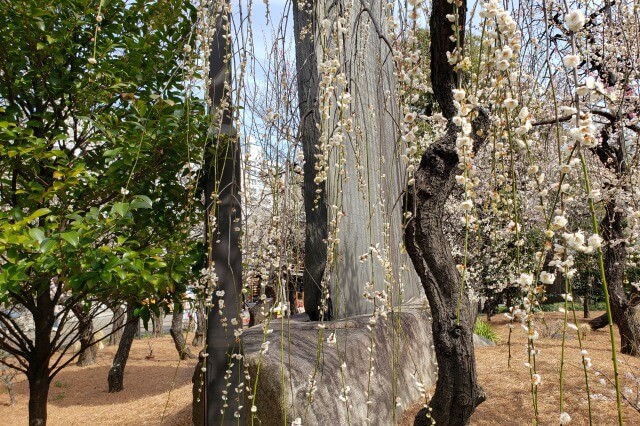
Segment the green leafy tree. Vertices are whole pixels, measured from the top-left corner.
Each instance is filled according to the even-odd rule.
[[[29,425],[45,425],[48,388],[53,377],[79,355],[64,356],[80,335],[70,312],[79,305],[90,318],[107,309],[107,303],[129,303],[143,319],[184,290],[184,283],[190,281],[198,247],[189,237],[191,220],[196,219],[203,209],[194,202],[195,181],[206,133],[205,106],[190,94],[189,82],[195,71],[189,65],[196,56],[196,38],[192,33],[197,12],[187,1],[181,0],[159,1],[23,0],[0,3],[0,177],[0,349],[12,355],[2,361],[25,373],[30,385]]]

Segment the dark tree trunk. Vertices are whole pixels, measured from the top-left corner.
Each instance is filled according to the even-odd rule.
[[[203,356],[202,350],[199,355],[199,360],[194,371],[192,378],[192,396],[193,400],[192,407],[192,424],[195,426],[202,426],[206,425],[205,420],[206,401],[204,388],[206,376],[202,369],[206,364],[206,360]]]
[[[28,376],[29,388],[29,402],[28,406],[29,410],[29,426],[42,426],[46,425],[47,417],[47,403],[49,388],[49,373],[48,368],[39,368],[38,371],[32,370]]]
[[[487,321],[489,322],[491,321],[491,317],[494,315],[496,304],[497,303],[495,299],[490,299],[487,303],[485,307],[486,317],[487,315]]]
[[[245,401],[228,399],[223,401],[224,391],[228,389],[225,377],[233,353],[238,351],[233,331],[224,325],[239,317],[242,300],[242,255],[240,247],[241,221],[240,191],[241,187],[241,170],[239,140],[233,127],[231,105],[231,95],[225,87],[231,88],[231,66],[227,57],[231,51],[231,35],[227,30],[228,15],[217,16],[215,37],[211,44],[210,66],[212,114],[220,119],[216,124],[220,126],[216,131],[217,136],[212,138],[215,145],[206,150],[204,171],[205,201],[205,247],[207,255],[207,266],[214,269],[218,279],[217,286],[212,298],[213,309],[209,310],[206,344],[207,349],[205,391],[207,425],[242,424],[241,419],[234,418],[234,413]],[[224,300],[224,309],[219,309],[219,303]],[[236,359],[234,371],[241,365]],[[239,377],[238,370],[230,377]],[[214,217],[216,222],[214,227],[210,222]]]
[[[303,28],[308,29],[305,37],[295,36],[299,106],[301,122],[299,127],[304,156],[304,182],[303,193],[305,213],[305,242],[303,283],[305,311],[313,322],[319,320],[321,315],[322,289],[321,285],[327,259],[327,246],[326,242],[328,217],[326,202],[326,188],[324,182],[318,184],[314,181],[316,177],[316,156],[319,152],[317,146],[320,135],[317,125],[320,121],[317,105],[318,83],[318,73],[315,50],[313,2],[307,2],[308,9],[300,10],[298,1],[293,1],[294,33],[298,36]]]
[[[198,347],[202,345],[204,336],[205,326],[205,319],[204,306],[202,301],[198,301],[195,311],[196,326],[195,327],[194,337],[192,341],[192,346]]]
[[[640,355],[640,326],[635,315],[635,311],[629,302],[624,290],[624,278],[627,254],[624,234],[623,213],[617,209],[615,200],[611,200],[606,205],[606,213],[601,223],[601,233],[606,244],[604,248],[604,263],[610,298],[613,320],[618,327],[621,337],[621,353],[631,355]]]
[[[47,419],[47,403],[50,380],[50,369],[49,364],[52,353],[51,331],[54,323],[54,305],[50,297],[49,289],[49,285],[44,285],[45,289],[37,298],[37,307],[32,312],[35,329],[34,346],[31,352],[27,371],[27,377],[29,385],[29,402],[28,406],[29,414],[29,426],[42,426],[46,425]]]
[[[93,318],[85,309],[83,303],[77,303],[71,308],[78,321],[78,328],[80,347],[80,354],[76,364],[81,367],[92,365],[96,363],[97,347],[94,343]]]
[[[485,400],[485,394],[477,383],[473,343],[474,317],[473,310],[466,294],[460,295],[460,277],[442,228],[442,221],[444,204],[453,188],[454,177],[458,162],[457,156],[451,144],[455,143],[456,131],[452,126],[443,140],[437,142],[424,154],[421,165],[416,174],[415,188],[408,201],[409,211],[413,211],[413,217],[406,225],[406,242],[407,250],[420,277],[431,308],[432,326],[436,357],[438,364],[438,379],[435,393],[429,404],[430,414],[437,424],[467,425],[475,407]],[[419,426],[432,424],[427,417],[427,408],[417,414],[414,425]],[[456,308],[460,304],[458,319]]]
[[[607,326],[608,324],[608,317],[606,313],[605,313],[589,321],[589,324],[592,330],[595,330],[603,328]]]
[[[454,34],[446,15],[455,13],[452,5],[445,0],[434,0],[430,20],[431,42],[431,76],[434,95],[449,122],[445,136],[431,145],[423,155],[415,177],[415,184],[408,192],[406,209],[413,214],[406,224],[405,233],[406,247],[421,281],[431,307],[432,327],[438,370],[438,377],[435,393],[429,404],[429,410],[423,408],[416,416],[414,425],[418,426],[431,424],[432,418],[436,424],[467,425],[476,406],[485,400],[485,394],[477,382],[475,366],[473,339],[475,312],[464,290],[460,288],[461,280],[447,240],[443,231],[444,206],[454,187],[459,160],[455,149],[457,134],[460,129],[452,124],[451,119],[456,113],[452,91],[456,83],[456,76],[445,54],[453,50],[456,44],[449,39]],[[475,111],[476,117],[473,122],[474,149],[478,149],[486,138],[477,135],[486,135],[490,120],[484,111]],[[459,28],[465,29],[466,2],[458,10]],[[460,43],[463,44],[464,31],[460,31]]]
[[[195,355],[192,354],[187,344],[183,331],[183,326],[182,315],[183,311],[182,304],[175,302],[172,317],[172,323],[170,333],[173,339],[174,343],[179,355],[180,359],[183,360],[190,358],[195,358]]]
[[[134,308],[131,306],[127,306],[127,322],[123,330],[123,333],[119,343],[118,348],[113,361],[112,366],[108,374],[108,379],[109,393],[118,392],[124,390],[124,381],[123,381],[126,365],[132,344],[138,328],[139,322],[134,316]]]
[[[122,327],[123,327],[126,315],[122,305],[118,305],[112,308],[113,313],[112,322],[112,330],[118,330],[111,333],[109,337],[109,341],[108,345],[110,346],[118,344],[123,332]]]

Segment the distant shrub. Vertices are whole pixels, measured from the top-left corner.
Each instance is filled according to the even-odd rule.
[[[478,319],[475,324],[474,333],[487,339],[497,344],[500,340],[500,335],[492,328],[490,324],[484,321]]]
[[[559,302],[557,303],[549,303],[540,305],[540,309],[545,312],[558,312],[560,308],[564,308],[564,302]],[[606,310],[605,303],[603,302],[597,302],[589,304],[589,311],[602,311]],[[582,311],[583,306],[581,302],[576,301],[574,305],[576,311]],[[571,305],[569,302],[568,309],[571,312]]]

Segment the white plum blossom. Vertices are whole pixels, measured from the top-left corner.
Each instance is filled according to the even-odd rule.
[[[584,14],[579,10],[572,10],[569,14],[565,15],[564,19],[567,26],[571,31],[576,32],[580,30],[584,27],[586,20]]]
[[[593,234],[592,236],[588,238],[588,246],[594,249],[601,247],[603,240],[598,234]]]
[[[462,89],[454,89],[452,90],[454,98],[454,99],[459,102],[463,100],[464,100],[465,96],[466,95],[464,90]]]
[[[546,271],[542,271],[540,274],[540,281],[545,284],[552,284],[555,280],[555,275]]]
[[[518,106],[518,102],[516,99],[510,98],[508,98],[504,100],[503,105],[505,108],[510,110],[514,109]]]
[[[531,379],[532,383],[536,386],[540,385],[542,381],[541,379],[541,375],[539,374],[533,374]]]
[[[533,277],[532,274],[524,273],[523,272],[520,276],[519,281],[520,285],[524,288],[527,288],[532,285],[533,281]]]
[[[566,68],[571,69],[575,68],[579,65],[581,60],[579,55],[567,55],[561,60],[563,60],[563,64]]]
[[[555,216],[552,223],[552,227],[556,229],[560,229],[565,227],[567,225],[568,221],[565,216],[560,215],[556,215],[558,216]]]
[[[472,200],[468,199],[460,203],[460,206],[462,210],[467,211],[471,210],[473,206],[473,204]]]

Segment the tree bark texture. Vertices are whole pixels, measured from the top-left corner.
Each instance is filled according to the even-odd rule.
[[[197,321],[195,326],[194,337],[192,341],[192,346],[197,347],[201,346],[203,344],[205,328],[205,319],[204,306],[202,301],[198,301],[195,310],[195,314],[194,316]]]
[[[590,320],[589,324],[592,330],[597,330],[606,327],[608,324],[608,317],[606,313]]]
[[[113,313],[112,322],[112,330],[118,330],[109,334],[109,340],[108,345],[110,346],[118,344],[123,332],[122,327],[123,327],[126,315],[122,305],[118,305],[112,308]]]
[[[163,336],[163,320],[164,316],[162,310],[159,315],[152,313],[152,336],[155,338]]]
[[[424,408],[417,414],[414,422],[415,426],[430,425],[432,420],[441,425],[467,425],[474,410],[486,397],[477,380],[473,345],[474,313],[465,289],[461,288],[461,279],[443,230],[444,206],[454,188],[459,159],[455,149],[457,135],[460,129],[452,124],[451,119],[456,113],[452,92],[456,84],[456,75],[447,60],[446,53],[454,50],[456,44],[448,38],[452,35],[451,24],[445,16],[454,13],[452,6],[445,0],[433,1],[433,7],[430,20],[431,42],[431,77],[434,94],[446,118],[450,120],[445,135],[431,145],[423,155],[415,177],[415,183],[408,193],[406,208],[414,215],[406,222],[405,239],[408,252],[419,275],[431,309],[433,335],[438,368],[438,377],[435,393],[429,404],[430,412]],[[476,110],[472,133],[476,150],[485,141],[490,119],[485,112]],[[466,1],[459,11],[459,28],[465,29]],[[464,42],[464,32],[460,31],[460,45]]]
[[[97,347],[94,343],[93,320],[93,316],[86,312],[82,303],[77,303],[71,308],[78,321],[78,330],[80,346],[80,354],[76,364],[81,367],[83,367],[95,364],[97,353]]]
[[[175,303],[172,318],[172,323],[170,333],[172,337],[180,358],[182,360],[190,359],[196,357],[191,352],[187,344],[183,331],[183,323],[182,319],[183,313],[182,303]]]
[[[327,220],[326,190],[324,181],[316,184],[316,157],[319,153],[318,145],[321,133],[316,125],[321,121],[317,104],[318,88],[318,72],[314,38],[313,2],[304,3],[310,8],[301,10],[298,2],[293,2],[294,33],[299,35],[304,27],[311,30],[306,37],[295,36],[295,40],[300,121],[300,137],[303,149],[305,163],[303,167],[304,177],[303,193],[305,214],[305,242],[303,282],[305,311],[313,322],[319,320],[321,315],[322,282],[327,259]]]
[[[587,319],[590,318],[590,313],[589,306],[590,298],[588,293],[584,295],[583,300],[583,318]]]
[[[34,346],[31,352],[27,371],[27,377],[29,385],[29,402],[28,406],[29,416],[29,426],[42,426],[46,425],[47,419],[47,403],[51,372],[49,364],[52,353],[51,331],[54,323],[54,305],[50,297],[48,282],[47,284],[43,285],[44,289],[37,297],[36,302],[37,302],[36,309],[32,310],[33,319],[35,328],[34,333]]]
[[[606,203],[606,212],[601,224],[602,237],[606,243],[603,254],[613,320],[618,327],[621,337],[621,353],[636,356],[640,355],[640,324],[636,317],[634,308],[629,302],[624,290],[624,282],[627,252],[624,234],[623,213],[617,209],[615,199]]]
[[[242,301],[242,256],[240,246],[241,222],[241,208],[240,199],[241,179],[240,144],[232,123],[231,95],[225,87],[231,88],[231,66],[228,57],[231,51],[231,38],[228,29],[228,16],[220,14],[217,19],[215,37],[211,44],[210,66],[212,113],[218,120],[215,124],[220,126],[214,139],[215,146],[208,146],[205,161],[205,244],[208,267],[212,265],[218,280],[212,299],[213,308],[209,310],[206,347],[206,380],[205,393],[207,425],[238,424],[239,419],[234,418],[234,413],[245,401],[231,399],[223,400],[223,391],[229,389],[225,375],[234,353],[238,351],[231,321],[238,318]],[[215,226],[211,226],[211,220],[215,220]],[[224,307],[220,309],[220,302],[224,302]],[[241,364],[236,360],[236,368]]]
[[[126,323],[111,368],[108,373],[108,388],[109,393],[118,392],[124,390],[124,374],[130,350],[138,328],[139,322],[134,316],[134,308],[131,306],[127,306],[127,312]]]

